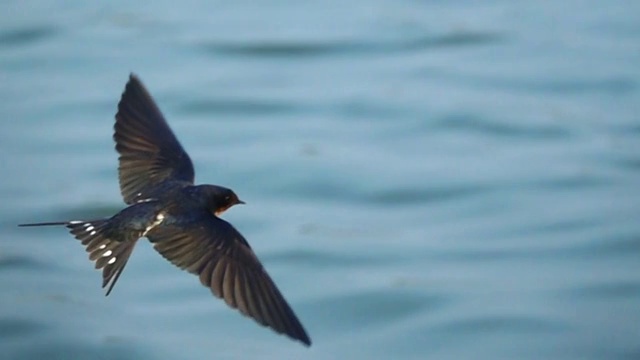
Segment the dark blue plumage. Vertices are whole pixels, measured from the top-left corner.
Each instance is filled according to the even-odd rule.
[[[162,256],[177,266],[198,276],[203,285],[210,288],[214,295],[223,299],[230,306],[260,323],[309,346],[311,342],[301,323],[261,264],[244,237],[230,224],[217,216],[234,205],[243,203],[231,189],[215,185],[194,185],[194,170],[191,160],[171,130],[153,99],[137,77],[132,74],[119,103],[113,135],[119,155],[119,181],[123,199],[129,206],[110,218],[104,219],[26,224],[20,226],[64,225],[85,246],[90,258],[103,273],[103,285],[109,294],[120,276],[138,239],[146,236]]]

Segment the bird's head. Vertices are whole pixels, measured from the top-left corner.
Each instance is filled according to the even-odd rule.
[[[210,211],[217,216],[221,215],[225,211],[231,207],[238,204],[245,204],[245,202],[239,199],[239,197],[230,189],[224,187],[212,185],[208,185],[206,188],[207,198],[207,206]]]

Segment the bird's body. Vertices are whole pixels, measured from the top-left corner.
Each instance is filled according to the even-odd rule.
[[[154,101],[137,77],[132,74],[117,108],[114,138],[119,155],[119,176],[121,192],[128,206],[108,219],[82,220],[26,224],[20,226],[65,225],[84,246],[98,269],[103,270],[103,284],[109,295],[122,272],[138,240],[146,236],[161,255],[175,265],[198,276],[203,285],[210,288],[214,295],[224,299],[227,304],[260,323],[301,342],[308,346],[312,343],[302,325],[263,267],[246,240],[233,226],[218,217],[231,206],[243,203],[231,189],[215,185],[195,185],[193,164],[171,130]]]

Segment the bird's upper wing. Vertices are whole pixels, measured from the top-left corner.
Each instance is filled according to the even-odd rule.
[[[174,224],[155,228],[148,235],[156,250],[165,258],[177,266],[199,276],[201,283],[210,288],[214,295],[225,300],[229,306],[254,319],[262,325],[270,327],[279,333],[284,334],[309,346],[311,342],[304,328],[244,238],[235,228],[225,221],[205,212],[200,219],[187,223]]]
[[[116,117],[114,138],[119,155],[119,181],[122,195],[126,203],[130,204],[142,199],[158,185],[168,180],[186,181],[193,184],[194,178],[194,170],[191,160],[171,130],[158,107],[149,93],[141,82],[135,75],[131,74],[118,106]]]

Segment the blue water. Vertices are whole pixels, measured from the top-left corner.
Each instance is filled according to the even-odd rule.
[[[0,18],[0,359],[640,359],[640,1],[457,1],[249,2],[237,1],[89,2],[77,1],[5,1]],[[117,183],[117,158],[111,138],[116,105],[130,71],[136,72],[154,95],[196,167],[196,181],[231,186],[249,205],[233,208],[223,216],[245,235],[307,328],[315,344],[308,349],[255,324],[210,295],[193,276],[173,268],[144,241],[137,248],[113,293],[106,299],[100,288],[101,278],[78,243],[63,228],[17,229],[17,223],[109,216],[123,207]]]

